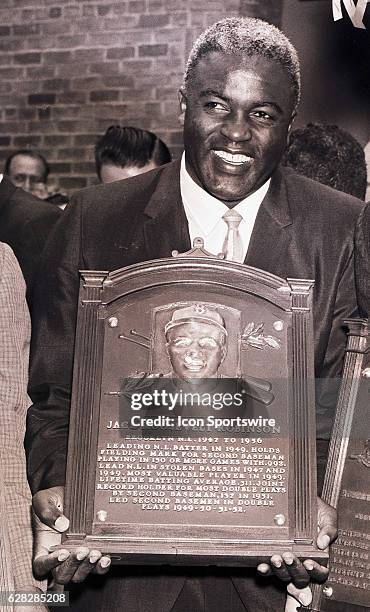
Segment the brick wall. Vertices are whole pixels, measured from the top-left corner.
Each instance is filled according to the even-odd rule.
[[[279,20],[281,0],[93,0],[0,0],[0,164],[12,150],[34,146],[43,153],[51,164],[53,180],[64,190],[70,192],[95,182],[93,151],[95,140],[113,123],[136,126],[152,130],[164,139],[175,157],[180,153],[182,140],[178,123],[177,91],[180,84],[187,55],[196,36],[206,27],[222,17],[242,14],[268,18],[275,23]]]

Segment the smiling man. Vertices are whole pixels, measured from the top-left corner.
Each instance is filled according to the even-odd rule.
[[[273,72],[272,61],[262,56],[246,57],[241,51],[228,55],[213,50],[197,62],[191,57],[185,77],[185,84],[181,91],[181,109],[184,114],[184,141],[186,153],[186,169],[193,180],[210,194],[225,203],[230,208],[262,187],[271,176],[285,151],[288,133],[294,117],[298,93],[299,73],[292,70],[292,76],[276,59]],[[292,79],[296,77],[296,88],[292,88]]]
[[[171,256],[172,250],[187,251],[196,236],[204,238],[206,250],[214,253],[225,252],[226,257],[283,277],[315,279],[314,307],[315,377],[325,379],[318,392],[317,415],[319,437],[328,439],[335,406],[327,381],[340,375],[345,342],[342,319],[356,313],[352,247],[354,226],[362,204],[357,200],[279,167],[299,100],[300,84],[298,59],[293,46],[277,28],[256,19],[231,18],[219,22],[202,34],[192,49],[180,95],[181,115],[184,126],[185,155],[181,160],[142,175],[80,192],[63,218],[47,247],[35,311],[30,393],[35,405],[29,411],[27,440],[28,468],[36,513],[53,530],[40,532],[55,544],[68,523],[62,512],[74,341],[79,285],[78,269],[113,270],[142,261]],[[262,585],[255,582],[255,571],[218,570],[187,568],[187,572],[174,568],[120,568],[115,568],[105,580],[92,575],[81,587],[73,610],[114,610],[165,612],[243,612],[278,612],[284,608],[285,593],[267,582]],[[80,582],[92,572],[104,574],[110,562],[97,551],[82,548],[71,554],[61,551],[47,554],[45,547],[37,547],[36,568],[42,573],[53,568],[59,583]],[[302,586],[312,577],[323,577],[326,570],[311,561],[300,563],[288,554],[271,559],[276,578]],[[330,516],[320,507],[318,546],[325,548],[335,531]]]

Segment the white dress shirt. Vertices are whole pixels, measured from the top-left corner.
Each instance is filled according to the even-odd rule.
[[[216,255],[220,253],[227,233],[227,225],[222,217],[229,209],[224,203],[211,195],[194,182],[187,171],[185,165],[185,154],[183,154],[181,162],[180,179],[181,194],[189,227],[191,244],[196,237],[203,237],[205,250]],[[244,199],[233,208],[243,217],[238,227],[243,245],[243,260],[246,255],[258,210],[268,190],[270,183],[269,178],[258,190]]]

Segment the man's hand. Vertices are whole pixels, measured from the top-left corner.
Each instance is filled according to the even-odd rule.
[[[110,565],[110,558],[102,555],[100,551],[83,546],[77,548],[72,552],[63,548],[50,552],[51,547],[61,545],[61,533],[68,529],[69,521],[63,514],[64,487],[52,487],[52,488],[40,491],[33,496],[34,524],[35,547],[33,568],[36,576],[41,577],[52,571],[56,583],[63,584],[70,582],[81,582],[92,572],[99,574],[106,574]]]
[[[274,554],[270,560],[270,564],[262,563],[257,567],[257,571],[264,576],[268,576],[273,575],[282,581],[287,583],[287,590],[289,594],[303,605],[308,606],[312,600],[310,589],[306,587],[310,581],[315,582],[323,582],[328,578],[329,570],[312,559],[308,559],[302,562],[291,553],[284,553],[281,555]],[[320,550],[324,550],[334,541],[337,536],[337,519],[336,510],[318,498],[318,527],[317,546]],[[293,603],[288,595],[286,611],[294,610]]]

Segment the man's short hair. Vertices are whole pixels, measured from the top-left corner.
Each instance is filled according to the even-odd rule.
[[[138,128],[132,127],[122,127],[117,125],[113,125],[108,128],[106,132],[97,142],[95,148],[95,158],[97,175],[100,178],[102,164],[111,164],[122,168],[126,166],[136,166],[140,168],[153,161],[158,167],[171,161],[171,155],[165,143],[152,132]]]
[[[343,192],[347,193],[364,200],[367,186],[367,171],[364,151],[360,144],[351,134],[335,125],[330,125],[311,123],[304,127],[293,130],[290,135],[290,142],[283,160],[283,164],[293,169],[298,173]]]
[[[201,58],[212,52],[221,52],[227,54],[242,54],[248,57],[259,56],[279,62],[290,77],[295,100],[295,110],[298,104],[300,96],[300,70],[297,52],[286,36],[276,27],[262,20],[244,17],[231,17],[219,21],[203,32],[195,42],[190,53],[184,76],[184,87],[186,92],[188,84],[191,80],[194,69]]]
[[[9,176],[10,172],[10,168],[12,160],[17,156],[21,155],[29,157],[34,159],[38,159],[42,164],[44,168],[43,175],[43,182],[46,183],[48,176],[50,172],[50,167],[47,161],[43,155],[37,151],[32,149],[21,149],[14,152],[6,159],[4,167],[4,174]]]

